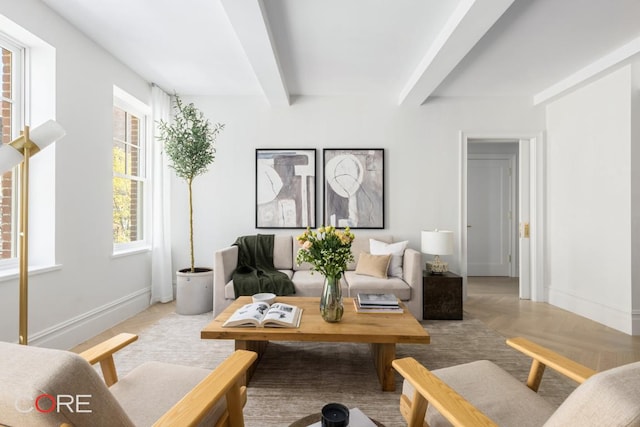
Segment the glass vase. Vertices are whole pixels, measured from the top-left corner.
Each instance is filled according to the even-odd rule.
[[[325,276],[323,291],[320,300],[320,312],[323,320],[333,323],[341,320],[344,311],[340,280],[341,275],[335,276]]]

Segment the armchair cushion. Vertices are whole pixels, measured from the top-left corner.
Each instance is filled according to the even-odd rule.
[[[431,371],[438,377],[500,426],[541,426],[551,415],[555,408],[545,400],[508,373],[490,361],[483,360]],[[432,405],[428,405],[426,417],[429,426],[434,427],[451,425]],[[414,390],[413,386],[405,380],[403,386],[403,394],[411,398]]]
[[[580,426],[593,425],[640,426],[640,361],[601,372],[591,377],[572,392],[547,422],[544,426]]]
[[[133,426],[132,422],[113,396],[93,367],[82,357],[74,353],[58,350],[0,342],[0,419],[0,425],[31,426],[35,427],[57,425],[68,423],[75,425],[110,426]],[[35,408],[35,399],[44,394],[52,396],[72,396],[75,400],[77,395],[87,395],[81,401],[89,403],[80,408],[92,412],[77,412],[74,404],[70,409],[61,405],[52,409],[50,397],[39,399],[38,406],[42,410],[51,412],[41,412]]]
[[[147,362],[137,367],[109,389],[136,426],[150,426],[172,407],[212,371],[206,369],[156,362]],[[224,412],[226,404],[224,397],[207,415],[200,425],[212,425]]]
[[[256,353],[242,350],[235,351],[212,371],[198,368],[154,363],[143,364],[118,381],[112,356],[117,351],[138,338],[134,335],[122,333],[85,351],[80,355],[71,352],[0,342],[0,425],[31,426],[55,426],[64,425],[116,427],[153,424],[160,426],[187,425],[211,425],[215,422],[225,425],[243,425],[242,409],[246,401],[246,388],[240,385],[247,370],[257,358]],[[100,363],[105,380],[114,385],[109,389],[90,363]]]

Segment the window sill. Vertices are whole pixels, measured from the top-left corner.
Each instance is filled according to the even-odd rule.
[[[41,266],[34,266],[29,268],[28,272],[30,277],[54,271],[62,270],[62,264],[53,264],[55,265]],[[8,281],[12,280],[19,279],[19,268],[9,268],[11,269],[0,270],[0,282]]]
[[[117,258],[151,252],[151,248],[147,246],[143,246],[145,247],[132,248],[115,250],[114,251],[111,256],[111,258]]]

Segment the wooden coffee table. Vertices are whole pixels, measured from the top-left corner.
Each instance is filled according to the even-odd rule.
[[[340,323],[329,323],[322,320],[319,311],[319,298],[307,297],[278,297],[277,301],[298,306],[304,310],[299,328],[288,328],[222,327],[223,323],[241,306],[251,302],[251,297],[239,297],[201,331],[201,339],[235,339],[235,348],[258,352],[258,358],[247,374],[248,383],[269,341],[353,342],[369,344],[380,383],[383,391],[395,391],[394,371],[391,362],[395,359],[396,343],[429,344],[430,335],[403,304],[404,313],[400,314],[359,313],[355,312],[352,298],[344,298],[344,314]]]

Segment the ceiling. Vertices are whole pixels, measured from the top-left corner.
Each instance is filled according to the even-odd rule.
[[[290,105],[291,95],[315,95],[326,96],[371,94],[391,98],[399,104],[419,105],[432,96],[526,96],[543,101],[548,90],[579,78],[588,70],[597,71],[638,57],[640,49],[640,0],[180,0],[42,0],[51,8],[146,79],[171,92],[188,95],[264,95],[272,105]]]

